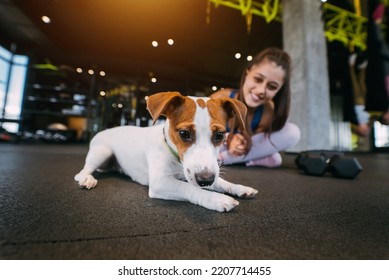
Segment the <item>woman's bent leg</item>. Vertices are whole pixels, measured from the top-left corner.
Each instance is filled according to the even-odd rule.
[[[230,155],[226,149],[222,150],[219,155],[225,165],[237,163],[249,162],[253,160],[256,160],[268,157],[285,150],[295,145],[299,141],[300,137],[300,130],[295,124],[291,123],[286,123],[284,127],[280,130],[267,135],[264,133],[255,134],[252,138],[252,146],[248,154],[244,156],[237,157]]]

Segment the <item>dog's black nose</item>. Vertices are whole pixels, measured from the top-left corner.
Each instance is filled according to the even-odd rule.
[[[215,180],[215,174],[212,172],[208,172],[210,171],[206,170],[195,174],[195,178],[198,185],[202,187],[209,186],[213,184]]]

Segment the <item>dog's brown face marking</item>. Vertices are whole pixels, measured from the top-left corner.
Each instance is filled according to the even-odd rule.
[[[196,101],[200,108],[205,108],[206,106],[206,104],[204,100],[202,99],[197,99]]]
[[[211,138],[210,140],[214,146],[220,146],[224,139],[224,135],[226,130],[225,126],[228,118],[226,111],[222,108],[222,101],[217,99],[209,99],[207,102],[203,99],[197,99],[195,102],[193,99],[185,97],[185,101],[180,106],[175,108],[169,115],[170,126],[169,137],[176,146],[181,160],[185,153],[196,141],[196,128],[194,119],[196,112],[197,106],[203,109],[207,109],[210,116],[210,122],[209,124],[211,132]]]
[[[206,98],[186,97],[177,92],[163,92],[150,96],[147,100],[147,107],[155,122],[160,115],[165,115],[169,120],[170,124],[168,133],[170,141],[175,145],[181,160],[183,159],[183,156],[196,141],[196,130],[201,131],[200,135],[209,135],[210,139],[200,137],[202,144],[210,140],[212,144],[216,147],[220,146],[224,138],[226,122],[230,118],[237,118],[239,126],[244,130],[244,119],[247,113],[247,109],[244,104],[236,100],[228,98],[222,98],[218,99]],[[196,111],[198,109],[198,116]]]
[[[209,112],[211,119],[211,126],[215,125],[224,127],[225,128],[226,123],[228,119],[228,116],[226,112],[222,107],[221,100],[217,99],[210,99],[207,103],[208,112]]]
[[[166,141],[169,146],[178,153],[185,178],[189,183],[201,187],[212,185],[219,176],[219,165],[217,161],[217,154],[225,136],[225,126],[229,118],[237,118],[244,130],[244,125],[243,121],[246,115],[247,110],[244,104],[236,100],[228,98],[222,98],[218,99],[195,97],[186,97],[177,92],[164,92],[150,96],[147,100],[147,107],[150,113],[153,118],[154,122],[162,115],[167,117],[168,121],[165,125]]]
[[[226,125],[228,118],[227,112],[223,109],[222,105],[221,100],[217,99],[210,99],[207,103],[207,105],[208,111],[210,115],[211,121],[210,125],[212,133],[212,138],[211,138],[214,145],[217,146],[221,145],[224,138],[224,134],[226,131]],[[220,138],[221,137],[223,138],[221,141]],[[222,133],[223,135],[219,134]]]
[[[170,128],[169,131],[169,136],[173,143],[176,145],[180,159],[182,159],[184,154],[187,150],[196,140],[196,133],[194,121],[194,118],[196,110],[196,104],[191,98],[184,97],[184,102],[180,106],[175,108],[169,115]]]

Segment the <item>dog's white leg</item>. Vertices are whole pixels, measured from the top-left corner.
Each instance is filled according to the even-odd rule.
[[[82,187],[89,189],[94,188],[97,184],[97,180],[93,177],[92,173],[100,167],[104,165],[113,155],[112,150],[108,146],[100,145],[95,146],[91,146],[86,157],[85,164],[83,168],[74,178],[78,183]]]
[[[211,210],[215,210],[221,212],[226,212],[230,211],[240,203],[233,198],[229,196],[222,194],[214,192],[209,191],[185,182],[180,181],[175,179],[160,178],[150,183],[149,190],[149,196],[152,198],[164,199],[168,200],[187,201],[199,205]]]
[[[251,198],[255,196],[258,192],[256,189],[242,185],[229,182],[221,178],[218,178],[216,182],[213,186],[209,187],[210,190],[212,190],[223,193],[227,193],[241,198]]]

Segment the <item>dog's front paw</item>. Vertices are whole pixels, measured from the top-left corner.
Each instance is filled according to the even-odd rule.
[[[253,188],[241,185],[236,185],[236,190],[235,192],[238,197],[243,198],[251,198],[255,196],[258,192],[259,191]]]
[[[227,193],[240,198],[251,198],[255,196],[258,192],[256,189],[239,184],[235,184],[227,181],[221,178],[218,178],[217,182],[213,187],[208,189],[223,193]]]
[[[234,208],[239,205],[239,202],[233,198],[229,196],[221,194],[215,193],[209,193],[210,195],[205,200],[205,202],[203,206],[209,209],[214,210],[221,212],[228,212],[232,210]]]
[[[74,179],[77,181],[80,187],[88,189],[94,188],[97,184],[98,181],[92,176],[93,175],[80,173],[76,175],[75,175]]]

